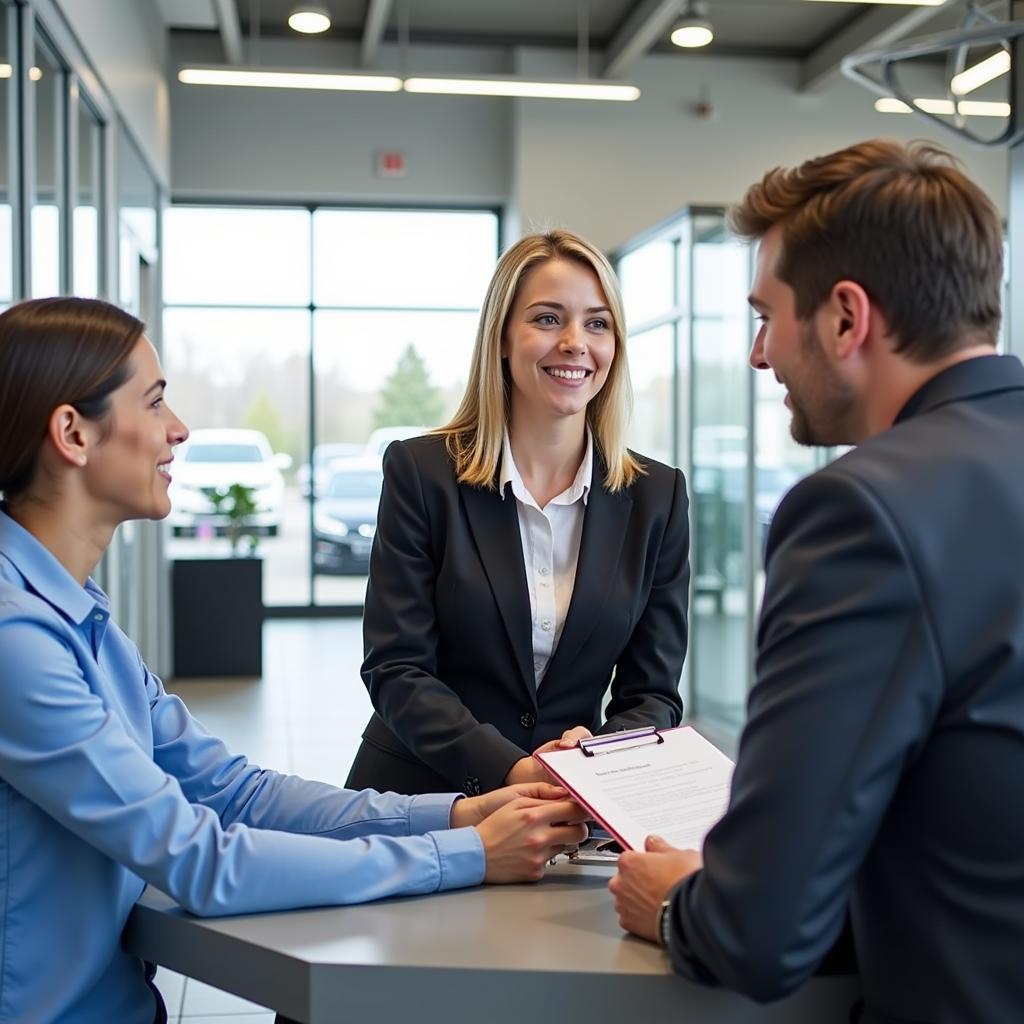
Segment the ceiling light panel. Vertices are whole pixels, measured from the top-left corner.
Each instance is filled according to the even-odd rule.
[[[178,80],[185,84],[196,85],[341,91],[396,92],[402,90],[402,79],[390,76],[291,71],[213,67],[200,68],[183,68],[178,75]]]
[[[964,95],[971,92],[1006,73],[1010,70],[1011,60],[1009,52],[1001,50],[996,53],[963,71],[952,78],[950,86],[953,95]]]
[[[641,91],[635,86],[581,81],[534,81],[517,79],[438,77],[417,77],[406,78],[404,85],[405,90],[411,93],[526,98],[578,99],[629,102],[638,99]]]

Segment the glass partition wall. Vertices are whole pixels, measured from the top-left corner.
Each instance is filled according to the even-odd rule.
[[[145,259],[156,268],[160,187],[141,156],[129,168],[121,159],[122,152],[133,149],[127,130],[119,120],[110,99],[55,5],[34,0],[0,0],[0,310],[24,298],[68,294],[111,299],[145,319],[151,340],[159,346],[160,327],[158,283],[150,286],[148,297],[141,295],[139,270],[117,264],[118,207],[126,204],[119,183],[144,177],[149,195],[147,217],[152,229]],[[93,576],[109,595],[114,616],[138,641],[144,657],[157,672],[167,672],[168,617],[159,527],[152,524],[127,524],[121,528]]]
[[[763,584],[763,545],[771,515],[786,490],[819,463],[819,456],[792,443],[780,387],[771,374],[755,373],[747,363],[755,326],[746,302],[752,270],[752,250],[729,237],[722,210],[689,208],[622,250],[617,258],[629,330],[629,355],[636,399],[630,444],[635,450],[684,469],[690,494],[692,576],[689,654],[681,683],[689,718],[697,720],[726,745],[741,726],[753,673],[753,637]]]

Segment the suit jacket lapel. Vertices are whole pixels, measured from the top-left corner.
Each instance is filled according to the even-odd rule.
[[[604,486],[604,465],[595,457],[593,483],[588,497],[572,596],[561,636],[545,675],[545,681],[556,679],[563,665],[570,664],[592,632],[607,598],[612,581],[616,576],[633,500],[627,492],[609,493]]]
[[[536,687],[533,667],[531,614],[516,501],[509,496],[504,499],[495,491],[461,485],[460,489],[470,527],[491,588],[513,647],[519,669],[531,699],[536,707]]]

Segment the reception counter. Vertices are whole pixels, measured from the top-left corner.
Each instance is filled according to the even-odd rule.
[[[857,991],[855,978],[817,978],[787,1000],[763,1007],[735,994],[696,985],[672,974],[663,950],[620,932],[606,885],[612,869],[559,864],[537,885],[494,886],[350,907],[203,920],[188,915],[164,895],[148,889],[129,920],[123,944],[136,955],[311,1024],[372,1021],[376,1024],[457,1024],[463,1020],[493,1024],[530,1024],[534,1021],[573,1022],[739,1024],[845,1024]]]

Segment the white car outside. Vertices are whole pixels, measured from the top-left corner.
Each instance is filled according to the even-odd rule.
[[[257,430],[209,428],[194,430],[188,440],[175,451],[170,492],[172,510],[169,521],[176,533],[193,532],[203,523],[215,528],[226,524],[226,517],[214,515],[213,506],[203,489],[209,488],[226,488],[238,483],[253,489],[257,512],[249,523],[275,537],[279,530],[284,516],[285,483],[281,471],[291,465],[290,455],[274,453],[265,434]]]

